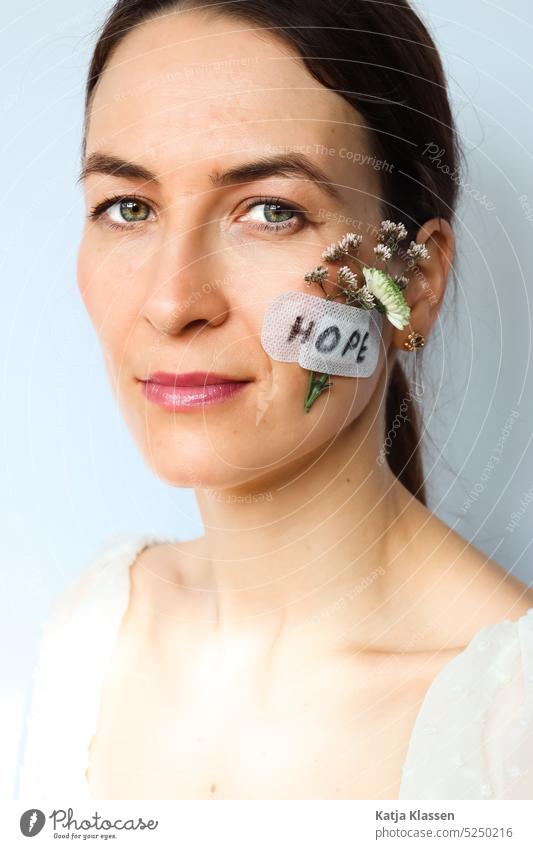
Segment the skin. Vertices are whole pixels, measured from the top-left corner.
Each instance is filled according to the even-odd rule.
[[[158,174],[158,183],[93,173],[83,182],[87,211],[111,195],[137,193],[150,206],[149,219],[120,232],[109,229],[106,217],[86,221],[78,257],[78,287],[102,346],[110,381],[127,425],[152,471],[174,487],[194,487],[205,528],[202,538],[146,548],[131,567],[131,599],[115,645],[102,696],[98,728],[91,745],[90,784],[96,798],[397,798],[408,742],[421,701],[435,675],[486,624],[520,616],[533,605],[533,593],[421,506],[377,458],[384,440],[384,400],[394,358],[408,335],[386,321],[378,366],[371,378],[334,377],[334,389],[322,394],[308,415],[302,409],[309,373],[296,364],[271,361],[259,342],[262,318],[269,301],[287,290],[310,292],[302,276],[321,261],[321,250],[351,229],[335,213],[376,226],[381,220],[379,171],[338,155],[342,148],[373,156],[372,140],[358,115],[341,97],[318,84],[287,45],[246,24],[191,12],[148,21],[122,39],[96,88],[87,135],[87,156],[99,150],[143,165]],[[137,380],[154,371],[213,370],[254,381],[231,402],[176,415],[146,401]],[[447,221],[432,218],[416,235],[432,255],[406,289],[412,327],[428,338],[442,303],[454,250],[453,234]],[[209,175],[294,145],[314,146],[308,154],[342,194],[335,202],[312,181],[296,174],[213,188]],[[264,232],[257,225],[269,223],[260,195],[308,210],[308,221],[296,219],[292,230]],[[372,239],[365,237],[360,257],[372,264]]]

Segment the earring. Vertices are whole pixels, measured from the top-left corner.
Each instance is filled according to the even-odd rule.
[[[404,346],[407,350],[413,351],[423,347],[425,343],[425,339],[423,335],[414,331],[412,329],[407,338],[404,342]]]

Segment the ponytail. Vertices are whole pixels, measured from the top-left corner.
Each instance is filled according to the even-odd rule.
[[[396,359],[393,367],[386,398],[385,417],[385,430],[390,440],[390,447],[387,453],[387,462],[392,472],[401,482],[422,504],[426,505],[426,494],[420,444],[420,420],[417,402],[414,398],[401,363]],[[415,356],[419,356],[418,351]]]

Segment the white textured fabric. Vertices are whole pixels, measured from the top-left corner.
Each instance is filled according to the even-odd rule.
[[[430,684],[414,724],[404,766],[399,799],[533,799],[533,607],[516,622],[508,620],[482,628],[463,651],[443,667]],[[130,567],[137,554],[150,544],[173,541],[154,536],[125,534],[112,537],[97,551],[88,568],[60,595],[43,626],[26,729],[26,740],[21,767],[19,798],[56,801],[93,798],[86,777],[89,744],[95,731],[105,673],[117,633],[129,602]]]
[[[96,729],[101,693],[106,668],[120,625],[129,603],[130,576],[129,569],[137,554],[148,545],[166,541],[156,536],[118,534],[110,538],[96,551],[87,568],[59,595],[42,628],[38,656],[33,675],[33,692],[26,722],[26,739],[20,773],[19,797],[30,797],[55,802],[59,799],[92,799],[86,776],[89,744]]]

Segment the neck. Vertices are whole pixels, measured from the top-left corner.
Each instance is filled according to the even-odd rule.
[[[412,511],[405,509],[416,500],[393,475],[386,463],[377,462],[383,435],[371,406],[331,442],[299,460],[245,486],[221,491],[197,490],[197,497],[205,528],[202,558],[206,567],[206,587],[210,600],[210,617],[219,631],[231,636],[240,632],[273,642],[283,635],[305,635],[305,640],[330,641],[339,638],[348,643],[368,639],[383,618],[385,603],[403,586],[406,576],[398,565],[413,535]],[[417,502],[416,517],[423,509]]]

